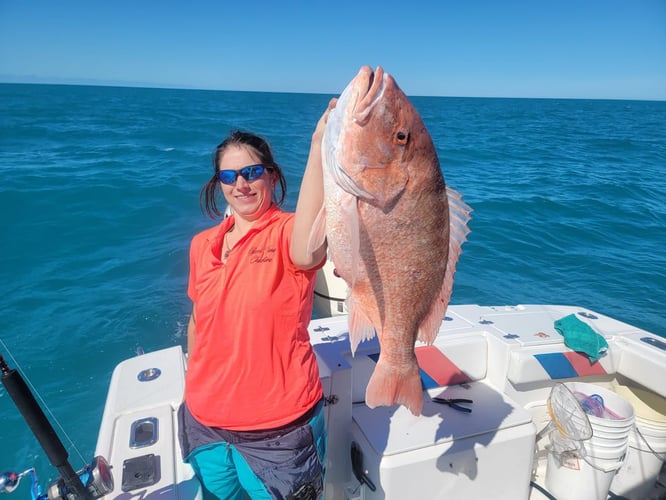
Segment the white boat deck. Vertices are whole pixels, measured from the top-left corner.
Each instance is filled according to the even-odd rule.
[[[536,433],[551,422],[546,403],[554,383],[577,380],[607,388],[620,384],[631,385],[651,391],[663,399],[666,393],[666,341],[662,338],[594,312],[576,307],[538,305],[490,307],[466,305],[450,307],[430,354],[442,357],[438,367],[448,383],[427,388],[427,396],[463,397],[473,400],[471,415],[426,399],[422,416],[416,417],[403,407],[382,407],[372,410],[363,403],[364,393],[379,347],[377,341],[363,342],[351,357],[346,316],[314,320],[310,325],[311,339],[318,357],[327,404],[328,449],[325,499],[422,498],[468,498],[545,499],[554,498],[545,489],[548,438],[536,442]],[[116,488],[107,498],[148,498],[157,493],[162,498],[200,498],[199,486],[189,467],[183,463],[179,452],[175,414],[183,396],[185,359],[179,346],[135,357],[120,364],[114,373],[103,418],[96,453],[107,458],[113,467]],[[608,354],[595,365],[580,363],[580,357],[567,348],[553,326],[553,321],[573,313],[604,336],[609,344]],[[353,442],[360,452],[363,473],[375,490],[354,476],[350,450]],[[664,489],[650,485],[648,498],[664,498]],[[138,374],[155,374],[158,368],[161,376],[141,383]],[[127,463],[128,459],[151,456],[159,458]],[[157,437],[154,442],[148,437],[155,426]]]

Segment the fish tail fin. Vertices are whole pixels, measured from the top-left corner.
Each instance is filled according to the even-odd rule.
[[[423,407],[423,391],[417,363],[413,363],[405,370],[397,370],[382,360],[381,354],[366,389],[366,405],[371,408],[379,406],[389,406],[397,403],[405,406],[415,415],[420,415]]]

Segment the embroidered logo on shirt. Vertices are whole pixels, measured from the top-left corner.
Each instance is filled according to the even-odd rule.
[[[252,247],[249,252],[250,264],[258,264],[272,262],[275,257],[276,253],[276,248],[272,247],[266,248]]]

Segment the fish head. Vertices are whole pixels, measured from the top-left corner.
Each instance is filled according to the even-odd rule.
[[[436,157],[430,136],[427,132],[420,116],[392,76],[379,67],[374,71],[368,66],[363,66],[341,95],[334,110],[330,113],[325,133],[326,143],[331,149],[328,155],[336,182],[345,190],[365,201],[386,210],[393,206],[416,175],[412,160],[426,148]]]

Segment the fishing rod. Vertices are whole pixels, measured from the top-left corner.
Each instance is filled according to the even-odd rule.
[[[37,500],[90,500],[99,498],[112,491],[114,485],[109,463],[101,456],[95,457],[92,463],[76,473],[69,462],[67,451],[19,372],[10,368],[0,353],[0,370],[2,383],[47,456],[52,465],[57,468],[61,476],[49,486],[47,494],[43,495],[37,481],[34,467],[21,473],[7,472],[0,474],[0,492],[10,492],[17,488],[21,477],[30,476],[32,483],[32,497]]]

